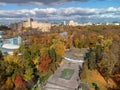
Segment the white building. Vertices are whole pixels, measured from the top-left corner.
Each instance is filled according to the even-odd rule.
[[[4,31],[0,31],[0,40],[2,38],[5,32]]]
[[[13,55],[14,51],[15,50],[19,49],[20,46],[19,45],[9,44],[3,44],[1,48],[0,46],[0,50],[1,50],[3,55],[8,55],[6,54]]]
[[[78,26],[79,25],[78,22],[76,22],[72,20],[70,22],[69,20],[69,25],[72,26]]]
[[[120,25],[120,23],[114,23],[114,25]]]
[[[26,21],[21,22],[13,24],[12,23],[10,27],[14,30],[23,30],[23,26],[25,28],[27,28],[37,29],[43,32],[50,32],[51,26],[51,24],[49,23],[45,23],[34,21],[32,20],[34,19],[28,18],[28,20]]]
[[[63,23],[65,25],[67,25],[65,20]]]
[[[0,39],[0,50],[1,50],[3,55],[10,54],[8,55],[13,55],[14,50],[15,50],[19,49],[21,42],[22,44],[22,39],[19,35],[18,37],[6,39]]]
[[[85,25],[83,26],[89,25],[93,25],[93,23],[92,22],[88,22],[83,24]]]

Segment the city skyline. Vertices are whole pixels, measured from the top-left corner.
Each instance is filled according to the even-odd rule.
[[[14,1],[4,0],[0,0],[0,23],[12,23],[17,22],[23,20],[24,20],[29,17],[34,18],[34,19],[42,22],[46,22],[57,23],[63,21],[68,21],[72,20],[76,21],[80,23],[93,22],[91,23],[109,22],[119,22],[120,20],[120,1],[118,0],[81,0],[48,0],[35,0],[34,2],[31,0],[18,0]]]

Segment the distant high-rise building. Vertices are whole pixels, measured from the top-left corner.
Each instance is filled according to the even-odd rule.
[[[65,20],[63,24],[66,25],[67,25],[66,22]]]
[[[28,18],[28,23],[30,28],[32,28],[32,24],[33,20],[32,18]]]

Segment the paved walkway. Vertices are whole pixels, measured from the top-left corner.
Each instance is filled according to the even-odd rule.
[[[60,65],[62,66],[58,67],[58,68],[53,75],[51,75],[47,82],[46,87],[45,85],[44,90],[79,90],[77,89],[79,86],[85,89],[86,90],[90,90],[87,84],[80,82],[79,73],[80,75],[79,71],[80,73],[80,67],[81,67],[83,62],[84,62],[82,58],[82,60],[77,57],[74,61],[74,59],[71,58],[73,57],[68,58],[68,56],[71,56],[76,52],[80,52],[78,51],[73,51],[75,50],[71,51],[73,50],[69,51],[69,53],[66,53],[66,57],[64,58],[62,62],[64,63]],[[74,70],[74,72],[70,80],[65,80],[67,79],[60,78],[60,76],[62,72],[63,71],[65,70],[63,69],[70,69]],[[72,55],[70,55],[71,53]]]
[[[65,52],[65,57],[76,60],[84,60],[84,55],[89,51],[85,50],[76,49],[73,49],[69,50]],[[83,54],[83,57],[78,57],[74,55],[77,54]]]

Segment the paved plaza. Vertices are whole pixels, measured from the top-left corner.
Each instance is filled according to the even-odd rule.
[[[46,87],[45,85],[44,90],[78,90],[79,85],[80,85],[86,89],[84,90],[90,90],[86,84],[80,82],[79,73],[80,75],[80,69],[82,66],[82,64],[83,62],[76,63],[69,60],[63,59],[62,61],[63,65],[62,63],[59,68],[55,71],[55,73],[51,76],[50,77],[47,82]],[[81,52],[76,50],[72,50],[74,51],[67,51],[66,54],[67,59],[70,55],[70,59],[74,60],[73,59],[75,58],[72,58],[73,53],[72,55],[72,53]],[[81,60],[85,60],[77,57],[74,59]],[[61,76],[64,72],[65,74],[64,77],[63,75],[61,78]],[[65,76],[66,74],[69,76],[66,76]],[[71,76],[68,75],[69,74],[71,75]]]

